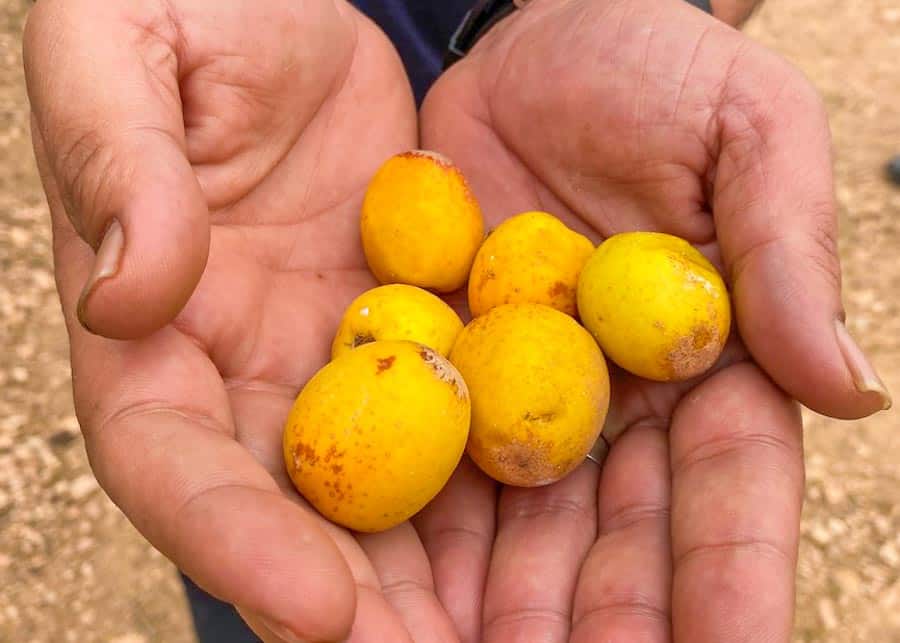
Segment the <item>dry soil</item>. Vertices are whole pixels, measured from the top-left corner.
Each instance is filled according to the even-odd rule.
[[[71,403],[66,340],[53,283],[47,212],[31,157],[26,100],[21,71],[21,32],[30,1],[0,0],[0,271],[0,541],[0,642],[190,643],[193,639],[183,594],[172,567],[141,538],[96,485],[88,466]],[[889,387],[900,397],[900,312],[896,293],[900,288],[900,190],[883,179],[883,163],[900,149],[900,0],[770,0],[746,30],[800,66],[820,89],[829,107],[834,137],[846,300],[850,327],[874,359]],[[806,434],[808,478],[798,583],[796,640],[835,643],[900,641],[900,439],[896,410],[857,422],[839,422],[808,414]]]

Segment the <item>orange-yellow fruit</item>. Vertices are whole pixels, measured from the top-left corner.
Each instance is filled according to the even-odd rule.
[[[548,306],[537,304],[505,304],[497,307],[470,322],[460,334],[449,356],[467,383],[472,401],[472,420],[467,452],[476,464],[491,477],[506,484],[522,486],[540,486],[559,480],[581,464],[601,433],[608,408],[610,391],[608,373],[604,357],[591,335],[571,317]]]
[[[363,247],[371,272],[382,283],[402,283],[442,292],[453,292],[465,284],[474,256],[484,236],[484,225],[481,210],[462,173],[449,159],[432,152],[415,150],[394,156],[384,163],[370,182],[362,205],[361,234]]]
[[[345,311],[332,345],[332,360],[362,344],[380,340],[410,340],[427,346],[446,357],[463,325],[458,315],[448,304],[435,295],[420,288],[403,284],[391,284],[376,287],[365,292],[356,298]]]
[[[584,266],[578,284],[578,306],[582,323],[591,331],[607,357],[629,372],[655,381],[680,381],[700,375],[714,364],[722,352],[728,336],[731,322],[730,300],[725,284],[714,266],[695,248],[683,239],[667,234],[651,232],[629,232],[611,236],[600,245]]]
[[[547,305],[573,316],[577,313],[576,300],[577,280],[582,267],[594,249],[593,243],[587,238],[569,228],[558,219],[548,213],[535,211],[522,213],[507,219],[494,229],[481,246],[474,260],[468,284],[468,301],[472,316],[479,316],[499,305],[510,303],[538,303]]]
[[[333,522],[357,531],[374,532],[386,530],[410,518],[427,504],[446,483],[461,458],[466,442],[470,419],[470,397],[460,374],[447,360],[429,348],[409,341],[378,341],[357,347],[327,364],[312,377],[298,396],[288,416],[282,439],[286,469],[295,487],[320,513]]]

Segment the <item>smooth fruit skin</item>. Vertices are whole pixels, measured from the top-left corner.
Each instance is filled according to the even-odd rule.
[[[332,345],[332,360],[362,344],[380,340],[409,340],[428,346],[443,356],[447,356],[463,324],[456,312],[443,300],[429,292],[417,287],[401,284],[391,284],[370,289],[356,298],[345,311]]]
[[[481,210],[462,173],[450,160],[433,152],[415,150],[392,157],[382,165],[369,184],[362,207],[361,224],[362,244],[371,272],[382,283],[404,283],[445,293],[457,290],[465,284],[474,256],[484,236],[484,225]]]
[[[473,264],[468,283],[468,301],[472,316],[479,316],[500,305],[510,303],[538,303],[547,305],[573,316],[577,313],[576,292],[578,277],[583,266],[594,249],[593,243],[586,237],[572,230],[554,216],[544,212],[534,211],[519,214],[504,221],[491,232],[478,251]]]
[[[659,381],[680,381],[699,375],[712,366],[719,357],[727,339],[731,322],[730,302],[726,286],[714,266],[696,249],[683,239],[668,234],[649,232],[629,232],[611,236],[601,244],[587,262],[580,276],[578,287],[578,307],[582,323],[591,331],[607,357],[629,372],[647,379]]]
[[[462,456],[471,419],[468,389],[457,371],[447,360],[425,346],[405,341],[378,341],[360,346],[326,365],[311,378],[297,398],[289,414],[282,439],[287,472],[298,491],[328,520],[360,532],[380,532],[402,523],[423,508],[446,483]]]
[[[495,308],[470,322],[458,337],[450,356],[468,385],[472,401],[472,421],[467,452],[476,464],[491,477],[505,484],[521,486],[540,486],[559,480],[581,464],[602,430],[609,404],[609,380],[605,359],[590,334],[568,315],[542,304],[507,304]]]

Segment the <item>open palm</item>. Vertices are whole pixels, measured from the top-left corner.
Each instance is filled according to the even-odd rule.
[[[41,0],[30,16],[25,51],[36,154],[53,216],[57,280],[70,335],[76,404],[94,471],[104,487],[144,535],[208,591],[235,605],[265,640],[342,638],[352,628],[353,641],[456,640],[667,640],[784,640],[789,627],[802,471],[797,409],[772,382],[817,410],[843,417],[866,415],[885,403],[869,375],[850,366],[837,319],[840,309],[824,119],[811,91],[785,64],[675,0],[596,2],[537,0],[502,23],[433,89],[421,114],[422,146],[446,152],[466,171],[491,223],[525,209],[545,208],[596,239],[635,227],[673,231],[699,244],[729,275],[747,355],[736,338],[714,375],[697,384],[650,385],[614,372],[614,397],[606,434],[617,438],[602,472],[590,461],[557,485],[535,490],[499,488],[465,460],[446,489],[414,522],[375,536],[355,536],[322,520],[294,493],[284,474],[280,448],[281,424],[298,389],[323,362],[339,316],[350,299],[372,284],[358,240],[358,213],[365,184],[385,157],[417,145],[416,115],[402,67],[382,34],[342,0],[209,3],[199,0],[114,4],[98,0]]]
[[[39,4],[30,20],[26,48],[37,154],[53,213],[59,285],[71,341],[76,403],[93,469],[106,491],[148,538],[209,592],[236,605],[260,636],[273,641],[287,629],[308,640],[342,639],[350,628],[358,641],[455,640],[452,624],[430,588],[430,565],[414,529],[408,523],[382,535],[355,536],[323,520],[294,493],[284,471],[281,449],[282,425],[299,387],[322,365],[344,306],[373,282],[365,266],[358,235],[359,210],[365,185],[385,157],[416,146],[416,116],[411,91],[398,58],[382,33],[347,4],[325,0],[318,2],[227,3],[210,12],[201,1],[127,5],[96,2]],[[87,332],[76,317],[78,295],[95,259],[87,241],[97,246],[99,258],[125,247],[112,275],[106,274],[82,298],[77,315],[86,326],[106,336],[141,339],[114,341]],[[59,96],[76,83],[103,88],[88,100],[62,103]],[[91,46],[66,47],[89,29],[95,34]]]
[[[712,373],[701,380],[672,385],[645,382],[614,369],[612,406],[605,433],[614,443],[602,471],[590,461],[560,483],[537,489],[497,488],[468,462],[416,523],[432,562],[437,591],[466,641],[789,641],[803,475],[800,413],[782,389],[821,412],[850,418],[879,410],[885,401],[848,367],[836,324],[840,314],[839,269],[835,254],[827,127],[819,100],[797,71],[726,26],[676,0],[607,2],[534,0],[492,29],[470,54],[444,74],[427,97],[421,113],[422,145],[451,156],[469,177],[491,225],[517,212],[543,208],[596,240],[627,230],[660,230],[688,238],[724,270],[734,294],[737,324],[730,345]]]

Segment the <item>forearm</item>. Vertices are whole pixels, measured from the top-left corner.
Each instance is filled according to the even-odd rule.
[[[740,27],[747,18],[751,15],[755,8],[762,4],[763,0],[710,0],[713,12],[715,16],[724,22],[736,27]]]

